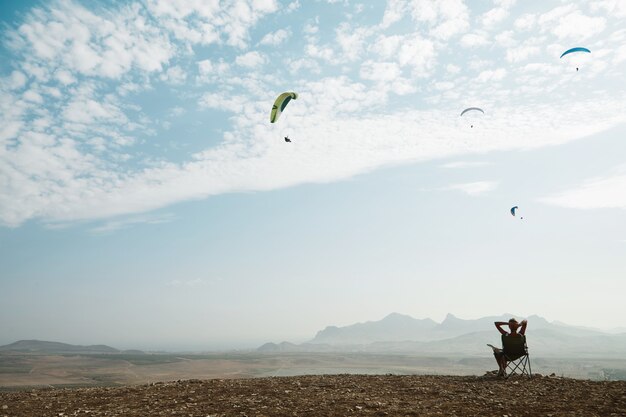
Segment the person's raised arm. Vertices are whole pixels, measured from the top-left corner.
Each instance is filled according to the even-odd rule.
[[[508,325],[508,322],[494,322],[495,325],[498,330],[502,335],[506,335],[508,333],[500,326],[507,325]]]
[[[521,321],[521,327],[519,331],[520,334],[525,335],[525,331],[527,326],[527,320],[525,319]]]

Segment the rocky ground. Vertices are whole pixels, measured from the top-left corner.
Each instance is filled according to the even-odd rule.
[[[377,416],[585,416],[626,416],[626,381],[600,382],[555,377],[513,378],[504,381],[489,374],[481,377],[370,375],[329,375],[240,379],[192,380],[109,388],[45,389],[0,393],[0,416],[340,416],[362,415]]]

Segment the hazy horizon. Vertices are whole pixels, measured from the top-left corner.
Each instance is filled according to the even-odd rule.
[[[428,1],[390,0],[385,2],[248,0],[215,2],[30,0],[0,3],[0,337],[0,345],[27,338],[81,344],[103,343],[122,349],[190,349],[257,345],[270,341],[302,342],[323,328],[380,319],[392,312],[441,321],[448,312],[465,319],[512,313],[594,328],[624,328],[626,279],[626,1]],[[285,90],[298,92],[276,124],[268,122],[274,99]],[[565,50],[580,45],[592,52],[559,57]],[[459,116],[466,107],[481,107],[485,112]]]
[[[65,340],[45,339],[34,337],[19,340],[32,340],[58,342],[85,346],[94,345],[106,345],[121,350],[137,349],[146,351],[189,352],[242,350],[256,349],[266,343],[280,343],[285,342],[297,344],[308,342],[315,338],[317,332],[331,326],[343,327],[371,322],[377,322],[382,320],[393,314],[405,315],[397,312],[393,312],[380,318],[364,320],[353,323],[347,323],[342,325],[330,324],[319,329],[308,337],[276,340],[270,340],[261,338],[257,339],[225,340],[216,342],[188,344],[170,341],[156,345],[130,346],[124,345],[116,345],[99,341],[86,341],[83,339],[78,339],[72,343]],[[530,316],[529,325],[529,334],[532,342],[532,332],[534,325],[533,316],[541,318],[552,324],[583,328],[593,330],[601,331],[607,334],[617,334],[626,333],[626,329],[622,328],[603,328],[580,326],[575,324],[549,320],[539,315],[535,314]],[[460,320],[473,320],[486,317],[481,317],[465,318],[456,316],[449,312],[442,320],[432,320],[439,324],[443,322],[449,314]],[[507,313],[487,317],[515,317],[521,320],[523,316]],[[0,338],[0,346],[6,345],[19,341],[15,340],[8,342],[4,342]],[[496,336],[498,331],[493,326],[488,326],[484,330],[493,330]],[[425,319],[433,319],[430,317],[411,317],[418,320]]]

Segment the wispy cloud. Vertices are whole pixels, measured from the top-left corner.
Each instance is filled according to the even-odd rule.
[[[602,177],[591,178],[585,181],[577,187],[540,199],[540,201],[547,204],[570,208],[583,209],[616,208],[626,209],[626,167],[621,167],[615,170],[619,173]]]
[[[477,181],[479,182],[474,182],[454,184],[446,187],[443,189],[450,190],[458,190],[463,192],[471,196],[475,196],[487,193],[495,189],[498,185],[498,181]]]
[[[479,167],[488,165],[491,163],[484,161],[454,161],[456,162],[451,162],[441,165],[442,168],[446,168],[450,169]]]
[[[167,285],[171,287],[182,288],[195,288],[201,286],[206,285],[207,282],[205,280],[198,278],[194,279],[186,280],[179,279],[176,279],[168,282]]]
[[[168,223],[174,220],[175,216],[171,214],[162,214],[160,215],[148,215],[132,216],[120,219],[106,221],[101,225],[90,229],[91,234],[108,234],[122,229],[126,229],[139,224],[157,224]]]

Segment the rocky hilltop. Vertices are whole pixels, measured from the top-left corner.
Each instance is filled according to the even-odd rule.
[[[626,382],[596,382],[554,377],[541,377],[500,380],[488,374],[482,377],[367,375],[336,375],[233,379],[192,380],[110,388],[48,389],[8,393],[0,393],[0,416],[113,416],[317,416],[455,416],[459,417],[480,416],[567,416],[602,417],[626,415]]]

